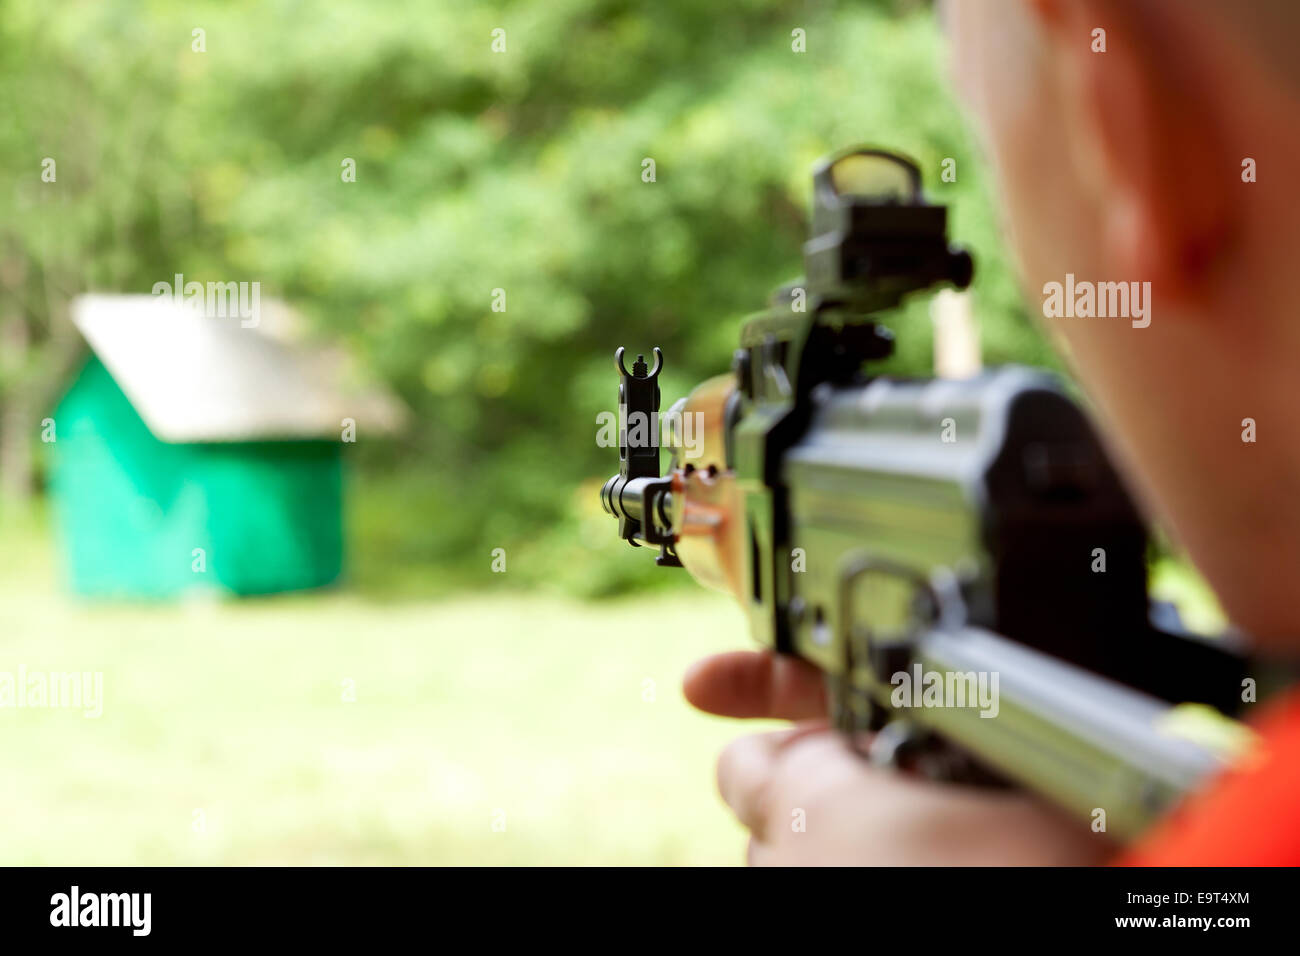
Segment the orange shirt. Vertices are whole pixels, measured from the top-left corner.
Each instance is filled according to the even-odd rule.
[[[1300,866],[1300,691],[1292,691],[1272,707],[1257,726],[1258,740],[1256,752],[1189,798],[1172,814],[1155,827],[1116,862],[1123,866]]]

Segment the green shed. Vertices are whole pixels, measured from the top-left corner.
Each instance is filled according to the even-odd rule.
[[[321,361],[236,318],[210,317],[154,296],[85,296],[73,303],[73,322],[89,344],[89,355],[54,411],[50,489],[60,550],[72,592],[91,597],[168,598],[204,590],[249,595],[322,587],[339,578],[344,558],[342,449],[368,401],[346,397]]]

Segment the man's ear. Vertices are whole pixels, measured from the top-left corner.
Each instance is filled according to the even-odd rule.
[[[1157,7],[1128,0],[1030,0],[1049,36],[1064,79],[1072,155],[1086,181],[1093,182],[1109,259],[1106,266],[1117,274],[1137,271],[1136,279],[1150,280],[1168,301],[1193,296],[1231,240],[1233,216],[1229,195],[1241,172],[1227,153],[1211,88],[1213,64],[1197,58],[1196,47],[1178,42],[1188,24],[1176,21],[1196,14],[1196,4],[1167,3]]]

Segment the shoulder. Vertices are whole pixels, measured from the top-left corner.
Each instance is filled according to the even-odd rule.
[[[1149,866],[1249,866],[1300,865],[1300,690],[1293,690],[1271,706],[1256,726],[1257,743],[1248,755],[1189,799],[1116,862],[1122,865]]]

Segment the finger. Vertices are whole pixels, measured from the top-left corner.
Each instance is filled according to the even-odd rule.
[[[824,732],[826,728],[824,721],[813,721],[788,730],[740,737],[725,748],[718,761],[717,782],[720,795],[741,822],[759,841],[763,840],[767,824],[771,783],[782,751],[804,737]]]
[[[789,861],[783,860],[778,849],[755,838],[751,838],[748,842],[746,852],[746,865],[751,868],[772,866],[789,865]]]
[[[820,674],[810,665],[796,658],[769,652],[739,651],[706,658],[693,665],[684,677],[683,688],[687,700],[698,709],[718,715],[745,718],[768,718],[796,720],[825,716],[827,710],[824,685]]]
[[[776,737],[783,732],[769,734],[751,735],[737,739],[727,746],[719,757],[717,768],[717,785],[721,797],[745,827],[750,830],[755,839],[761,840],[766,826],[766,810],[765,801],[777,751]]]

